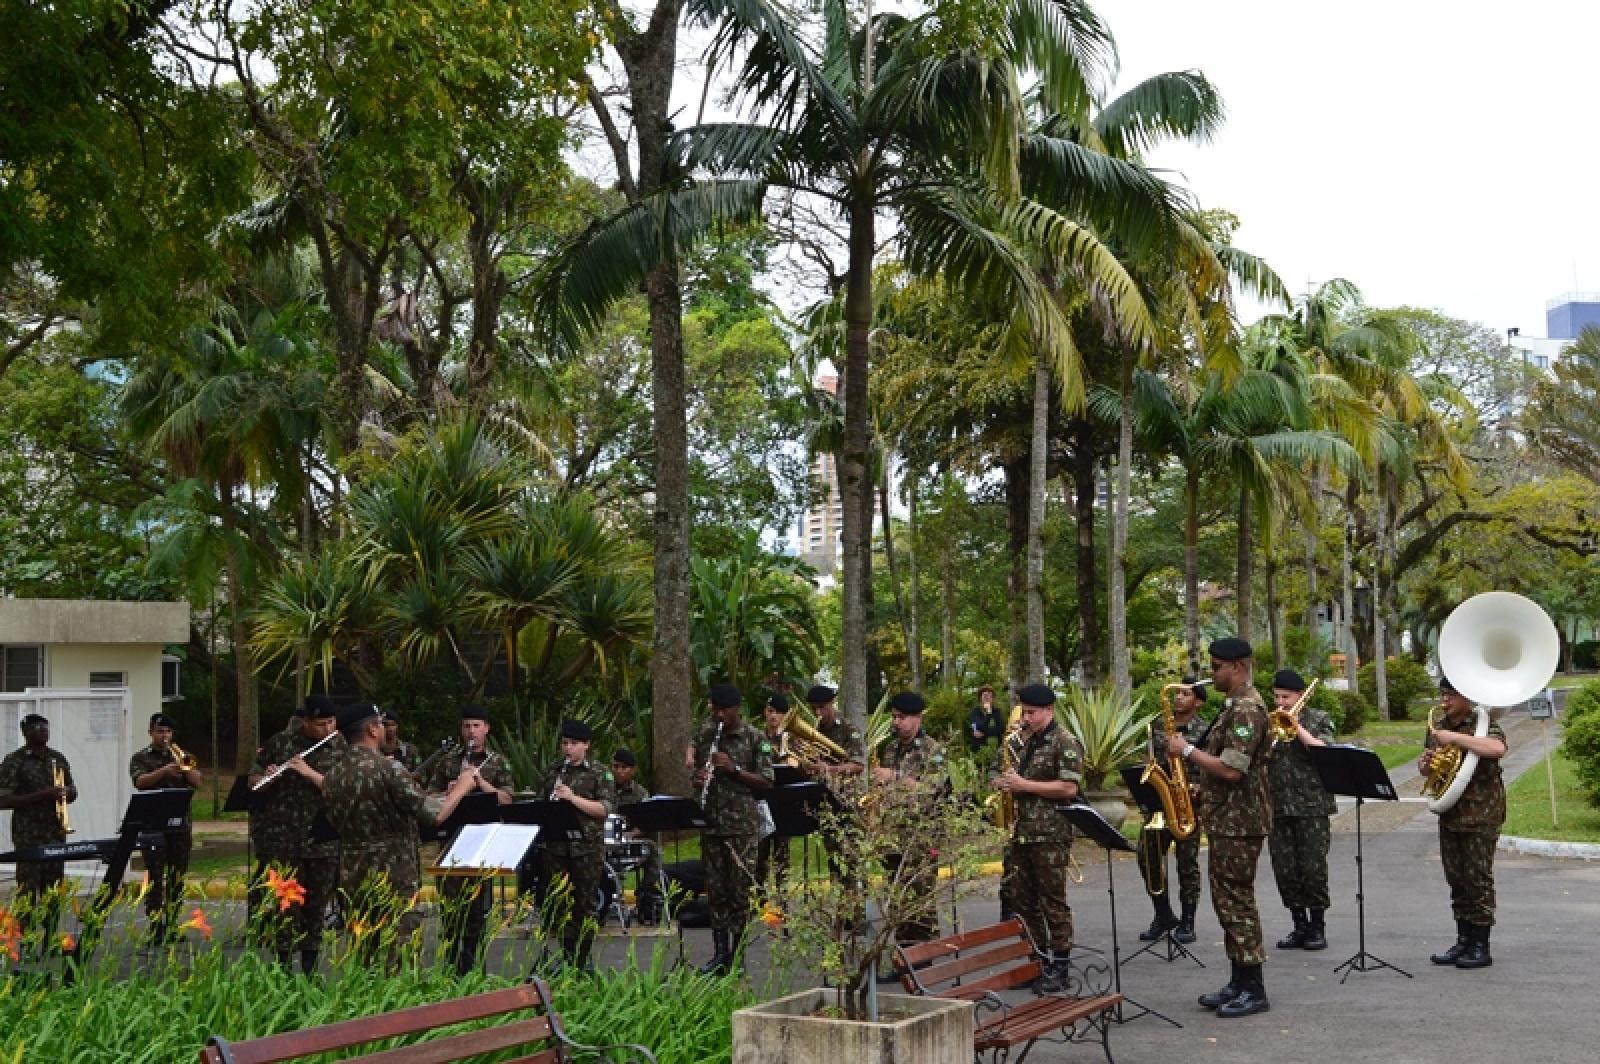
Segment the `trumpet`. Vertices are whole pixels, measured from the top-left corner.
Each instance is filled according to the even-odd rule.
[[[187,752],[177,744],[169,741],[168,748],[175,761],[184,772],[192,771],[198,767],[198,762],[195,756]]]
[[[723,722],[719,720],[707,757],[703,771],[706,776],[699,799],[701,806],[705,806],[713,776],[713,759],[718,750],[724,727]]]
[[[64,795],[57,798],[55,804],[56,816],[63,834],[73,834],[75,829],[71,825],[67,799]],[[66,788],[65,774],[60,762],[52,762],[52,781],[54,788]]]
[[[287,771],[290,762],[285,762],[266,774],[252,786],[251,791],[259,791],[275,781]],[[303,760],[316,750],[339,735],[335,730],[296,756]]]
[[[1294,741],[1298,734],[1300,713],[1309,700],[1321,678],[1314,678],[1291,709],[1273,709],[1270,714],[1270,725],[1274,742],[1285,743]]]

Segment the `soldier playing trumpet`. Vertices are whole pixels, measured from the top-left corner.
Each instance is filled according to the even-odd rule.
[[[77,800],[78,794],[66,756],[49,747],[50,725],[46,717],[29,713],[19,722],[25,744],[0,761],[0,809],[12,810],[11,831],[12,845],[18,849],[65,842],[69,826],[65,806]],[[39,905],[43,897],[64,880],[64,861],[28,861],[17,864],[17,892]],[[56,919],[55,905],[49,905],[43,921],[48,931]]]
[[[165,938],[173,924],[171,917],[183,901],[185,877],[192,849],[192,822],[186,819],[180,828],[164,831],[162,849],[145,853],[150,885],[145,897],[145,912],[151,923],[151,937],[158,941]],[[148,731],[150,744],[130,757],[129,772],[136,790],[179,788],[197,792],[203,781],[194,758],[185,754],[173,742],[175,723],[167,714],[157,712],[150,717]]]

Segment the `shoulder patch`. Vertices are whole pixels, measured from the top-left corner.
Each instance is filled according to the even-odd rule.
[[[772,747],[770,743],[767,739],[764,738],[760,740],[759,747],[760,752],[768,754],[772,753]]]
[[[607,782],[612,782],[614,778],[612,772],[608,769],[601,769],[600,776]]]
[[[1238,724],[1233,729],[1234,735],[1242,740],[1249,739],[1253,733],[1253,727],[1248,724]]]

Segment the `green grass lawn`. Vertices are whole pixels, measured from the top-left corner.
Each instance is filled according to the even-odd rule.
[[[1571,675],[1557,675],[1551,681],[1549,686],[1555,689],[1573,689],[1600,678],[1600,674],[1594,673],[1578,673]]]
[[[1509,788],[1507,798],[1507,819],[1502,831],[1506,835],[1577,842],[1600,842],[1600,809],[1590,805],[1579,787],[1570,761],[1558,754],[1554,761],[1554,769],[1558,826],[1552,828],[1548,776],[1543,762],[1533,765]]]

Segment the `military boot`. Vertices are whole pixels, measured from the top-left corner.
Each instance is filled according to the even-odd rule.
[[[1139,933],[1138,940],[1148,942],[1158,940],[1170,930],[1178,925],[1179,921],[1172,911],[1170,900],[1166,894],[1153,896],[1155,914],[1152,922],[1146,930]]]
[[[1301,948],[1308,951],[1318,951],[1326,949],[1328,944],[1325,935],[1325,926],[1324,917],[1326,909],[1313,908],[1306,911],[1308,915],[1307,930]]]
[[[1454,965],[1459,957],[1465,953],[1470,943],[1471,925],[1466,921],[1458,919],[1456,923],[1457,929],[1457,937],[1453,945],[1444,951],[1430,956],[1430,961],[1437,965]]]
[[[698,970],[703,975],[717,976],[725,974],[731,970],[733,963],[731,936],[729,932],[715,928],[712,933],[714,948],[714,953],[711,959]]]
[[[1185,945],[1193,943],[1196,939],[1194,924],[1196,913],[1197,904],[1185,902],[1182,906],[1182,910],[1178,925],[1173,934],[1174,941]]]
[[[1218,990],[1201,995],[1198,999],[1198,1004],[1204,1008],[1215,1009],[1235,999],[1242,989],[1242,978],[1241,971],[1242,967],[1239,963],[1230,961],[1231,967],[1231,974],[1228,983]]]
[[[1467,947],[1457,958],[1454,963],[1456,968],[1469,970],[1489,967],[1492,963],[1489,944],[1491,927],[1486,925],[1469,925],[1469,941]]]
[[[1031,988],[1036,995],[1064,994],[1069,980],[1068,963],[1066,956],[1047,951],[1041,960],[1041,974],[1034,982]]]
[[[1290,911],[1293,922],[1293,930],[1275,943],[1277,949],[1303,949],[1308,936],[1308,918],[1304,909],[1291,907]]]
[[[300,952],[300,966],[302,974],[308,976],[314,975],[317,971],[319,958],[319,950],[303,949]]]
[[[458,975],[467,975],[472,971],[476,964],[480,942],[479,938],[465,937],[457,945],[455,953],[455,969]]]
[[[1242,987],[1234,999],[1217,1007],[1217,1016],[1225,1018],[1237,1018],[1268,1011],[1270,1007],[1265,991],[1261,965],[1240,965]]]

